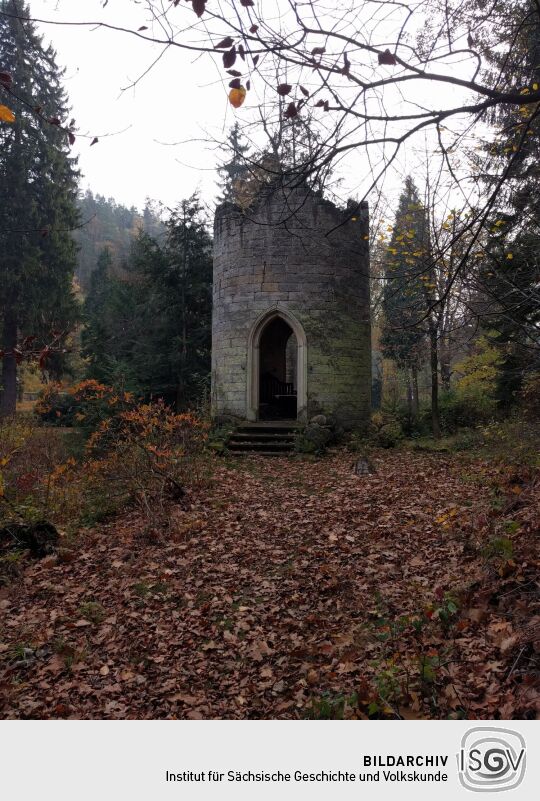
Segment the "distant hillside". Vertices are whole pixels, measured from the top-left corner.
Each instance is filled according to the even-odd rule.
[[[79,247],[78,262],[76,275],[83,292],[87,292],[91,275],[95,267],[100,252],[106,247],[110,249],[115,263],[120,264],[129,254],[132,240],[142,230],[158,238],[165,230],[155,203],[148,201],[142,213],[134,207],[129,208],[117,203],[114,199],[103,197],[88,190],[79,199],[82,227],[73,233]]]

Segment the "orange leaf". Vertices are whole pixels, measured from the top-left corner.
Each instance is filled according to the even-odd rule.
[[[0,121],[8,123],[13,123],[15,120],[15,115],[8,107],[4,105],[0,105]]]
[[[242,85],[237,88],[232,88],[228,94],[230,104],[235,108],[239,108],[243,103],[245,99],[246,94],[246,90]]]

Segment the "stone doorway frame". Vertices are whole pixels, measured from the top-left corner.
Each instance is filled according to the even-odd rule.
[[[255,321],[251,329],[248,340],[247,367],[247,420],[252,421],[257,421],[259,417],[259,400],[260,342],[263,331],[272,320],[280,318],[289,325],[297,339],[297,421],[307,422],[307,339],[302,325],[290,312],[278,307],[273,307],[260,315]]]

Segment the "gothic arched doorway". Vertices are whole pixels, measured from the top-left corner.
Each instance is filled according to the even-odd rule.
[[[302,326],[291,314],[280,309],[274,309],[261,316],[254,326],[250,335],[248,349],[248,419],[253,420],[305,419],[307,398],[306,383],[306,339]]]

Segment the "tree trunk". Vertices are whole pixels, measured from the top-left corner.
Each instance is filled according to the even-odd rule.
[[[2,389],[0,405],[0,417],[14,416],[16,412],[17,388],[17,365],[14,351],[17,344],[17,321],[14,313],[9,309],[5,311],[2,338],[2,349],[5,354],[2,359]]]
[[[437,330],[434,326],[430,326],[430,357],[431,379],[431,401],[432,423],[432,431],[434,438],[440,438],[441,434],[440,427],[439,401],[438,362],[438,353]]]
[[[180,286],[181,326],[180,337],[181,337],[180,358],[176,398],[176,412],[178,413],[185,407],[186,397],[185,384],[187,353],[187,320],[186,297],[187,267],[188,258],[187,223],[186,207],[187,201],[183,202],[183,249],[182,270]]]
[[[419,414],[419,403],[418,380],[418,370],[415,365],[412,369],[412,392],[413,402],[412,409],[413,419],[417,418]]]
[[[413,417],[413,393],[411,379],[407,372],[407,404],[409,423]]]
[[[451,369],[451,359],[448,346],[443,340],[441,343],[440,362],[441,384],[444,391],[448,392],[450,391]]]

